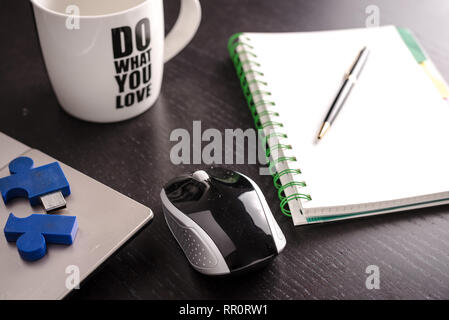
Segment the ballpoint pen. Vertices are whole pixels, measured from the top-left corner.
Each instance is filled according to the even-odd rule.
[[[340,111],[357,80],[366,62],[367,58],[369,54],[367,47],[363,47],[357,56],[355,60],[346,74],[343,82],[336,96],[333,101],[331,106],[322,124],[317,138],[321,140],[330,127]]]

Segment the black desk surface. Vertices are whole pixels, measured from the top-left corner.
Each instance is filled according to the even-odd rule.
[[[202,276],[191,268],[168,229],[162,215],[159,193],[162,185],[169,178],[202,166],[170,164],[169,153],[174,143],[169,141],[169,134],[176,128],[192,129],[192,120],[202,120],[202,129],[250,128],[253,124],[226,49],[227,38],[232,34],[241,31],[308,31],[365,26],[367,5],[375,4],[380,8],[380,24],[393,24],[411,28],[444,76],[449,80],[449,6],[447,1],[406,1],[346,0],[280,1],[216,0],[203,1],[203,19],[198,34],[186,49],[166,65],[161,97],[150,110],[133,120],[115,124],[101,125],[79,121],[69,116],[60,109],[51,88],[41,56],[28,0],[2,0],[0,15],[0,131],[46,153],[150,207],[155,211],[155,220],[112,257],[70,297],[78,299],[98,298],[143,299],[212,299],[219,298],[256,299],[383,298],[449,298],[449,207],[445,206],[335,223],[294,228],[290,219],[282,215],[271,177],[258,175],[258,165],[235,165],[230,167],[254,178],[263,191],[287,239],[287,248],[270,266],[259,272],[232,279],[213,279]],[[380,290],[368,290],[365,286],[367,265],[377,265],[380,270]],[[165,0],[166,28],[173,26],[179,7],[178,0]]]

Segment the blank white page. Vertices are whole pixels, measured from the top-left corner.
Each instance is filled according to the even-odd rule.
[[[442,98],[404,43],[394,26],[376,28],[304,33],[245,33],[253,47],[269,90],[278,111],[294,155],[304,175],[312,201],[301,201],[307,215],[329,215],[374,210],[438,199],[449,198],[449,106]],[[370,50],[370,55],[359,79],[332,126],[322,140],[316,143],[316,135],[347,70],[361,49],[365,44]]]

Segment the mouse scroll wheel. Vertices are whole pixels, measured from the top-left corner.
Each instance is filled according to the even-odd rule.
[[[204,171],[203,170],[199,170],[195,172],[194,172],[192,176],[194,179],[200,182],[206,181],[210,179],[209,175]]]

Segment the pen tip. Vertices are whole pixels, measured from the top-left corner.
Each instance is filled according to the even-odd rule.
[[[323,123],[320,129],[319,133],[317,137],[318,140],[321,140],[322,138],[328,130],[330,127],[330,123],[326,121],[326,122]]]

